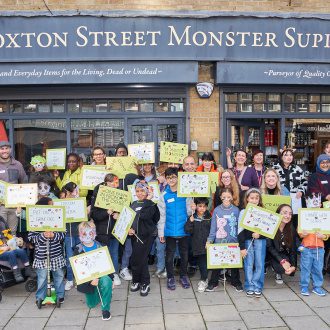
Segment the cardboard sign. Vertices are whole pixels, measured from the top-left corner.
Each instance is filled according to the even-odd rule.
[[[137,161],[134,157],[130,157],[128,156],[126,157],[106,157],[106,167],[109,171],[117,176],[121,179],[125,178],[126,174],[132,173],[137,174],[136,166],[137,162]]]
[[[64,148],[61,148],[57,149],[46,149],[46,165],[48,169],[65,169],[66,167],[66,149]]]
[[[298,214],[299,209],[302,208],[302,202],[301,198],[296,198],[296,193],[290,193],[291,199],[291,205],[293,212],[293,214]]]
[[[241,255],[239,245],[238,243],[226,243],[224,244],[210,244],[207,249],[207,268],[210,269],[233,268],[243,268]]]
[[[134,144],[129,144],[128,147],[128,155],[137,159],[137,163],[140,164],[155,163],[155,146],[153,141],[152,143]]]
[[[299,210],[298,217],[298,232],[306,231],[310,233],[314,233],[317,232],[325,234],[330,234],[330,209],[314,208],[304,208]]]
[[[263,236],[273,239],[275,236],[279,226],[281,222],[282,216],[274,212],[257,206],[249,203],[245,210],[239,226],[248,230],[258,233]]]
[[[210,177],[210,186],[211,192],[213,195],[216,191],[216,189],[219,184],[219,172],[207,172]]]
[[[160,191],[158,182],[148,182],[148,184],[153,190],[153,196],[152,201],[157,204],[160,198]],[[128,185],[127,187],[129,192],[131,193],[131,202],[138,200],[137,195],[136,197],[135,185]]]
[[[86,198],[69,198],[67,199],[57,199],[53,200],[54,205],[57,206],[63,206],[65,207],[65,211],[66,223],[79,222],[87,221],[88,220],[87,213],[87,209]]]
[[[66,231],[65,224],[65,206],[41,205],[36,205],[32,206],[26,206],[27,231]]]
[[[210,177],[208,173],[200,172],[178,172],[178,189],[177,193],[178,197],[210,197]]]
[[[326,201],[328,202],[323,202],[323,208],[330,208],[330,201]]]
[[[5,204],[6,186],[9,184],[7,182],[0,180],[0,204]]]
[[[121,212],[122,208],[125,206],[129,206],[131,198],[129,192],[101,185],[98,192],[95,203],[95,206],[100,208],[107,209],[113,209],[114,211]]]
[[[289,196],[274,195],[262,194],[262,200],[264,208],[271,211],[276,212],[277,209],[280,205],[284,204],[291,205],[291,197]]]
[[[105,176],[109,173],[110,173],[109,171],[104,169],[103,169],[101,165],[99,169],[95,166],[83,166],[82,168],[82,172],[81,183],[80,188],[83,189],[94,190],[95,186],[105,181],[104,180]]]
[[[188,145],[186,144],[182,144],[169,142],[161,141],[160,146],[160,161],[162,162],[166,162],[179,164],[183,164],[183,160],[187,155],[188,157]]]
[[[38,186],[36,182],[32,184],[7,184],[5,194],[5,207],[8,208],[24,207],[27,205],[35,205],[38,200]]]
[[[112,231],[113,236],[123,245],[124,245],[126,239],[128,234],[128,231],[131,227],[133,222],[136,215],[136,212],[134,211],[130,208],[125,206],[122,210],[119,217],[116,221],[115,225]]]
[[[91,251],[74,256],[69,259],[74,275],[77,285],[85,283],[101,277],[115,272],[115,270],[109,252],[108,247],[103,247]]]

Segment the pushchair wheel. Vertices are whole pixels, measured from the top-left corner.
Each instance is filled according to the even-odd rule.
[[[28,279],[25,284],[25,290],[28,292],[35,292],[37,289],[37,281],[33,279]]]

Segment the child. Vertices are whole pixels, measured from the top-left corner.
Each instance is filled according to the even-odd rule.
[[[165,189],[160,198],[158,205],[160,212],[160,225],[158,229],[159,238],[162,243],[165,243],[165,236],[166,238],[166,253],[165,264],[167,272],[167,288],[170,290],[175,290],[176,286],[174,276],[173,261],[177,243],[178,241],[181,260],[180,269],[180,282],[183,288],[187,289],[191,287],[187,275],[188,253],[188,235],[184,230],[184,226],[188,215],[187,208],[187,204],[189,205],[190,200],[186,198],[177,196],[178,180],[178,168],[170,167],[165,170],[165,176],[167,184]]]
[[[135,184],[135,189],[138,200],[132,203],[131,208],[137,213],[132,226],[129,231],[129,235],[131,236],[132,244],[131,265],[133,278],[130,289],[132,293],[140,290],[140,296],[147,296],[150,289],[150,276],[148,268],[148,255],[154,240],[157,233],[157,226],[160,216],[158,207],[151,199],[153,196],[148,184],[144,181],[140,181]]]
[[[312,277],[313,287],[312,292],[319,296],[325,296],[326,294],[322,287],[323,283],[323,275],[322,271],[324,262],[324,243],[329,237],[329,235],[323,234],[318,232],[312,233],[308,233],[304,230],[301,232],[297,232],[302,239],[302,245],[297,249],[301,252],[300,266],[301,270],[300,277],[301,294],[305,296],[309,296],[310,295],[308,287],[309,287],[310,277]],[[310,208],[314,203],[308,203]],[[322,207],[316,204],[315,207]]]
[[[194,214],[190,216],[187,220],[184,228],[187,233],[191,234],[192,247],[192,251],[193,255],[196,259],[200,271],[201,279],[198,284],[198,292],[204,292],[208,284],[208,280],[207,263],[205,245],[210,232],[211,224],[211,215],[208,209],[208,198],[201,197],[199,198],[195,198],[192,206],[192,210]]]
[[[95,279],[90,282],[84,283],[76,287],[79,292],[85,293],[86,303],[89,308],[93,308],[101,302],[102,306],[102,320],[110,320],[111,316],[110,309],[111,300],[112,296],[112,279],[113,275],[106,275],[99,278]],[[74,255],[76,255],[94,250],[103,246],[99,242],[95,241],[96,233],[96,229],[95,224],[91,221],[80,223],[78,227],[79,236],[81,243],[76,246]],[[99,291],[102,298],[100,300]],[[97,286],[99,290],[96,289]]]
[[[64,302],[64,296],[65,292],[64,287],[64,269],[66,262],[63,253],[62,243],[64,243],[65,233],[61,232],[54,232],[49,231],[45,232],[30,232],[28,235],[28,239],[35,244],[35,259],[33,263],[33,268],[36,268],[38,287],[36,294],[36,304],[40,310],[42,303],[46,296],[47,290],[47,240],[49,240],[49,247],[50,269],[52,273],[57,298],[61,304]],[[52,199],[46,197],[39,200],[35,205],[53,205]]]
[[[212,216],[211,227],[206,247],[208,244],[217,243],[237,243],[237,233],[238,225],[239,209],[233,204],[233,193],[232,189],[228,188],[223,188],[220,193],[221,204],[215,208]],[[242,284],[240,280],[239,271],[238,267],[231,270],[231,283],[235,288],[237,292],[242,292],[243,290]],[[217,269],[212,271],[211,279],[207,288],[206,289],[207,292],[212,292],[218,285],[218,281],[221,269]]]
[[[238,238],[242,256],[244,259],[245,282],[244,286],[248,297],[255,297],[259,298],[261,297],[264,284],[264,269],[266,250],[266,239],[257,233],[244,229],[239,233]],[[261,193],[259,189],[255,188],[250,188],[246,193],[244,199],[244,207],[249,203],[262,207],[263,207]],[[244,208],[239,215],[239,223],[244,213]]]
[[[73,286],[73,273],[70,262],[69,263],[69,258],[73,256],[74,247],[80,243],[78,232],[78,225],[77,221],[72,223],[66,223],[65,248],[66,255],[67,273],[66,275],[67,279],[65,286],[65,291],[70,291]],[[62,199],[75,198],[79,197],[79,190],[76,184],[72,182],[69,182],[63,186],[60,193],[60,198]]]

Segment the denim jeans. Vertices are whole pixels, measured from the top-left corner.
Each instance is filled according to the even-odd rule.
[[[69,261],[69,258],[73,256],[74,248],[76,245],[80,243],[80,241],[79,236],[66,236],[65,239],[65,246],[66,258],[67,272],[66,276],[68,281],[73,281],[73,273],[71,265]]]
[[[44,300],[47,294],[47,269],[35,269],[37,274],[37,280],[38,288],[36,294],[36,299],[39,299]],[[64,298],[64,273],[63,268],[60,268],[55,271],[51,271],[53,278],[54,285],[57,297],[57,299]]]
[[[118,261],[118,257],[119,241],[115,238],[111,238],[108,245],[109,252],[115,269],[115,272],[118,273],[119,269]]]
[[[124,249],[122,257],[121,269],[128,268],[130,260],[130,258],[132,254],[132,243],[130,238],[127,238],[125,242]]]
[[[247,249],[249,248],[247,255],[244,260],[245,283],[244,285],[246,291],[262,291],[264,284],[264,269],[266,250],[266,239],[255,239],[251,245],[250,244],[252,240],[245,241],[245,248]]]
[[[313,285],[314,288],[320,288],[323,284],[323,276],[322,272],[324,261],[324,248],[312,249],[306,247],[302,250],[301,255],[300,265],[301,269],[300,278],[300,282],[301,288],[308,288],[310,280],[310,277],[312,277]]]
[[[25,264],[29,262],[27,254],[25,250],[21,249],[15,249],[17,250],[7,251],[5,252],[0,255],[0,261],[8,261],[12,268],[13,267],[18,266],[17,259],[17,258],[20,259],[23,264]]]

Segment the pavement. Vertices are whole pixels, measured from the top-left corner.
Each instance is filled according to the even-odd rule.
[[[197,292],[198,274],[191,278],[192,288],[184,289],[177,283],[176,291],[169,291],[166,287],[166,279],[151,278],[151,291],[147,297],[140,297],[139,292],[134,293],[129,292],[128,282],[122,281],[122,285],[114,289],[111,307],[112,318],[108,321],[102,321],[100,308],[88,309],[85,303],[84,295],[73,289],[66,293],[65,301],[61,308],[48,306],[38,310],[35,304],[35,293],[26,293],[23,283],[4,289],[3,298],[0,304],[0,329],[11,329],[27,330],[47,329],[52,330],[69,328],[71,330],[86,329],[90,330],[115,329],[153,330],[164,329],[188,329],[192,330],[213,329],[279,329],[295,329],[300,330],[309,329],[330,329],[330,275],[325,276],[324,288],[329,292],[325,297],[319,297],[312,293],[309,297],[301,296],[299,286],[299,273],[294,277],[284,277],[284,284],[279,285],[274,282],[274,275],[271,271],[266,277],[262,298],[247,298],[244,292],[239,293],[227,283],[225,291],[221,283],[215,292],[203,293]]]

